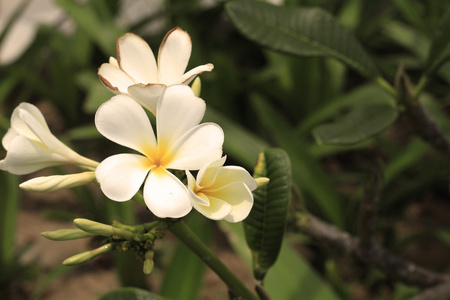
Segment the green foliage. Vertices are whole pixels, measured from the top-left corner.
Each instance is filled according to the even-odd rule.
[[[282,149],[270,148],[260,154],[254,173],[254,178],[265,177],[270,179],[268,185],[254,192],[254,204],[249,216],[244,221],[244,226],[247,244],[252,251],[254,276],[257,280],[262,281],[270,267],[274,264],[278,256],[283,238],[286,224],[287,213],[289,205],[291,185],[291,168],[289,158]]]
[[[353,107],[351,111],[336,122],[328,124],[323,124],[313,129],[313,134],[318,144],[332,144],[349,145],[362,142],[382,132],[391,126],[398,116],[398,111],[390,106],[381,104],[365,104]]]
[[[281,7],[272,5],[259,1],[247,0],[243,1],[234,1],[227,3],[226,8],[228,14],[238,29],[249,38],[261,45],[280,51],[300,56],[324,56],[333,57],[340,60],[364,75],[373,78],[378,76],[378,71],[370,58],[353,36],[328,13],[320,8]]]

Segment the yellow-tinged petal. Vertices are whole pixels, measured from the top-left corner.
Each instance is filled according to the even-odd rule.
[[[211,197],[208,197],[210,205],[208,206],[204,206],[199,204],[195,202],[192,202],[193,207],[202,214],[206,217],[213,220],[221,220],[225,218],[230,215],[230,214],[234,208],[234,207],[225,201],[222,200],[214,197],[209,196]]]

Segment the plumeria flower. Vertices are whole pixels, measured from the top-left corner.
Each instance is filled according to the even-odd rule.
[[[188,188],[193,207],[202,214],[207,217],[214,220],[219,220],[223,219],[229,222],[237,222],[241,221],[247,217],[253,205],[253,195],[251,191],[255,190],[257,186],[256,182],[248,172],[244,168],[236,166],[223,166],[226,156],[209,163],[200,169],[196,178],[188,171],[186,171],[188,182]]]
[[[157,103],[156,126],[156,137],[145,110],[128,95],[118,95],[101,105],[95,116],[95,123],[99,132],[110,140],[139,152],[141,154],[120,154],[111,156],[102,161],[96,170],[96,177],[104,194],[111,199],[117,201],[125,201],[131,199],[138,191],[144,182],[143,196],[147,207],[157,216],[163,218],[169,217],[176,218],[186,215],[192,208],[187,189],[179,179],[168,170],[198,170],[207,162],[221,157],[224,138],[223,130],[216,124],[212,123],[199,124],[204,114],[206,106],[203,100],[195,96],[193,92],[188,86],[176,85],[167,88]]]
[[[176,27],[167,33],[159,49],[157,64],[150,46],[140,37],[131,33],[127,33],[117,39],[116,50],[117,48],[117,60],[111,56],[109,63],[102,64],[98,71],[99,78],[108,89],[117,94],[129,94],[143,106],[155,114],[157,102],[159,97],[167,86],[179,84],[188,84],[199,74],[206,71],[210,71],[214,68],[212,64],[201,65],[185,73],[186,68],[191,54],[192,44],[190,36],[180,28]]]
[[[39,109],[33,105],[28,103],[21,103],[13,112],[11,119],[11,126],[2,140],[3,147],[7,150],[6,158],[0,161],[0,169],[4,170],[17,175],[27,174],[47,167],[66,164],[71,164],[78,165],[87,169],[94,169],[99,163],[82,156],[78,154],[60,141],[51,133],[43,116]]]

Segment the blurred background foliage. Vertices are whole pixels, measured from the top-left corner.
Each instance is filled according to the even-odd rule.
[[[258,154],[270,145],[283,148],[290,157],[293,175],[292,212],[304,203],[310,212],[346,231],[356,234],[358,205],[375,152],[381,156],[385,164],[383,190],[378,213],[377,239],[389,250],[439,272],[448,272],[450,253],[448,178],[450,174],[448,155],[440,153],[416,136],[402,114],[402,108],[377,84],[340,61],[327,57],[300,57],[279,52],[261,46],[241,34],[228,16],[222,1],[171,1],[53,0],[51,7],[39,13],[29,7],[41,1],[31,0],[15,6],[12,14],[7,8],[8,1],[0,1],[0,100],[0,132],[3,136],[8,129],[11,112],[21,102],[30,102],[41,108],[55,134],[81,154],[99,160],[120,151],[96,131],[92,120],[97,107],[112,96],[101,84],[96,75],[99,66],[115,54],[115,39],[125,32],[133,32],[142,36],[156,53],[164,34],[177,25],[192,37],[193,49],[188,68],[211,62],[215,67],[212,73],[202,73],[202,98],[208,103],[205,120],[218,123],[225,131],[224,153],[228,156],[228,164],[239,164],[252,171]],[[393,85],[398,67],[402,65],[414,84],[418,83],[427,66],[427,61],[434,36],[450,6],[446,0],[384,0],[374,1],[352,0],[284,0],[285,7],[318,7],[328,12],[355,37],[370,56],[385,80]],[[409,287],[391,280],[384,274],[321,245],[293,229],[293,217],[290,213],[285,241],[279,260],[268,274],[266,285],[274,299],[317,299],[406,299],[417,292],[417,288]],[[1,173],[0,229],[0,289],[7,298],[18,299],[14,292],[26,280],[36,281],[26,295],[35,299],[45,299],[45,290],[53,280],[69,271],[60,267],[50,270],[39,268],[39,261],[32,265],[22,263],[20,257],[29,245],[15,245],[15,226],[26,194],[18,191],[17,183],[23,181],[16,176]],[[398,111],[389,124],[361,141],[343,145],[328,145],[313,135],[322,125],[337,122],[358,105],[386,103]],[[163,276],[160,292],[171,299],[196,299],[202,287],[200,279],[205,269],[185,248],[174,249],[173,265],[164,253],[157,267],[164,271],[151,276]],[[79,200],[80,208],[71,215],[63,207],[53,211],[52,217],[71,219],[81,216],[108,223],[113,219],[132,224],[147,217],[130,203],[115,203],[105,200],[90,188],[77,188],[72,191]],[[450,88],[450,63],[445,63],[431,74],[420,99],[446,133],[450,130],[448,111]],[[230,244],[249,263],[248,250],[243,246],[242,224],[221,224],[212,232],[203,218],[193,218],[192,224],[207,242],[215,232],[215,240],[231,236]],[[131,257],[116,255],[114,262],[123,285],[147,288],[143,276],[130,278],[130,274],[141,274],[141,266]],[[34,34],[17,34],[14,27],[23,23],[34,26]],[[13,58],[4,53],[12,39]]]

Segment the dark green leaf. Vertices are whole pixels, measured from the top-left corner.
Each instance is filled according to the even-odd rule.
[[[136,288],[122,288],[109,292],[98,299],[101,300],[169,300],[166,298],[164,298],[144,290]]]
[[[290,196],[291,182],[291,168],[289,158],[284,150],[277,148],[270,148],[260,154],[255,170],[254,178],[267,177],[271,180],[268,185],[254,193],[254,204],[249,216],[244,221],[244,226],[247,243],[252,251],[254,274],[256,279],[263,280],[268,270],[275,262],[278,256],[283,238],[285,227]]]
[[[173,258],[164,278],[160,292],[160,295],[176,300],[183,300],[198,299],[199,293],[203,283],[203,275],[205,268],[205,264],[188,248],[184,244],[180,243],[176,250]],[[211,221],[196,213],[191,213],[187,224],[199,237],[208,247],[211,243]],[[189,273],[189,277],[185,275]]]
[[[330,14],[319,8],[284,7],[271,5],[260,1],[233,1],[226,4],[226,11],[237,28],[247,37],[257,43],[275,50],[299,56],[323,56],[332,57],[340,60],[365,76],[372,78],[378,77],[378,71],[371,59],[351,33],[346,29]]]
[[[433,40],[427,61],[427,66],[426,73],[431,73],[439,67],[443,63],[450,58],[450,8],[443,16],[440,24],[434,35]]]
[[[340,120],[334,123],[325,124],[317,127],[313,130],[313,134],[318,144],[337,144],[346,145],[359,143],[380,133],[389,127],[398,117],[398,111],[390,105],[380,104],[365,104],[357,106]]]
[[[18,176],[2,171],[1,170],[0,175],[1,190],[2,192],[2,198],[0,202],[0,266],[5,267],[12,262],[14,254],[14,235],[16,226],[17,216],[19,205],[18,180]]]

